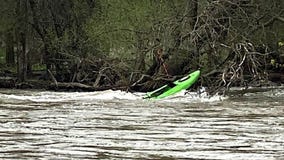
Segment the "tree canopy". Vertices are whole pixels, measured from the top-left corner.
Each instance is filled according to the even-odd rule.
[[[146,0],[56,0],[1,0],[0,16],[0,61],[2,73],[6,70],[16,71],[18,79],[22,82],[35,77],[34,73],[38,70],[45,70],[46,80],[51,79],[55,82],[76,82],[96,87],[103,86],[118,86],[141,91],[152,89],[166,82],[199,68],[202,72],[202,77],[199,85],[208,85],[215,91],[222,87],[228,88],[233,85],[254,85],[268,82],[270,73],[281,73],[284,69],[284,53],[283,49],[284,35],[284,2],[277,0],[266,1],[262,0]]]

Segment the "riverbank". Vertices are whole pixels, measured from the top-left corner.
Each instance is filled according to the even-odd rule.
[[[76,82],[60,82],[49,80],[43,80],[39,78],[27,79],[27,80],[23,82],[19,82],[15,75],[11,75],[7,76],[1,75],[0,78],[0,88],[13,89],[38,89],[42,90],[61,91],[82,91],[80,92],[89,91],[100,91],[104,90],[113,89],[112,90],[136,91],[135,89],[133,90],[131,84],[128,85],[124,84],[119,85],[99,86],[93,86],[89,84],[80,83]],[[248,86],[245,87],[247,88],[252,87],[256,87],[279,86],[284,84],[284,74],[282,73],[270,73],[267,80],[265,81],[261,80]],[[236,87],[244,87],[242,86],[233,86]],[[204,87],[207,84],[203,84]],[[202,76],[201,78],[200,82],[201,80],[202,82]]]
[[[95,87],[90,85],[74,82],[59,82],[55,83],[51,81],[45,80],[39,80],[31,79],[27,80],[24,82],[18,82],[17,78],[13,77],[0,77],[0,88],[13,89],[39,89],[44,90],[63,91],[100,91],[104,90],[113,89],[115,90],[120,89],[124,90],[128,87],[124,86],[107,86]]]

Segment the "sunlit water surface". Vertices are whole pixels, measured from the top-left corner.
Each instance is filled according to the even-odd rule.
[[[274,89],[269,91],[253,93],[247,93],[242,96],[233,96],[225,97],[217,96],[209,97],[204,94],[200,95],[193,93],[187,94],[181,93],[168,99],[156,101],[141,99],[142,93],[135,94],[118,91],[88,92],[53,92],[39,91],[5,90],[1,89],[0,94],[0,159],[185,159],[260,160],[284,160],[284,89]]]

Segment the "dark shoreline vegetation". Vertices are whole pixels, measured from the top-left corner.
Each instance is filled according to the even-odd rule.
[[[55,1],[33,0],[12,0],[1,2],[0,15],[0,88],[37,89],[42,89],[60,91],[95,91],[108,89],[146,92],[157,88],[184,75],[197,69],[201,69],[201,77],[191,89],[195,90],[202,86],[207,87],[210,94],[224,94],[232,87],[249,87],[276,86],[284,83],[284,1],[274,0],[269,1],[237,0],[181,0],[177,1],[169,0],[136,0],[132,1],[118,0],[63,0]]]

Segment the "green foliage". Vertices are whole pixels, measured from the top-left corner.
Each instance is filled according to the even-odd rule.
[[[0,64],[5,64],[5,49],[4,49],[0,47]]]
[[[15,6],[16,2],[15,0],[12,0],[8,1],[1,1],[0,14],[0,34],[5,32],[7,30],[11,28],[16,23],[15,14]]]
[[[275,0],[269,1],[238,1],[228,0],[224,1],[192,0],[108,0],[74,0],[66,1],[62,0],[54,1],[28,0],[18,1],[12,0],[1,2],[0,15],[0,34],[4,35],[8,30],[12,30],[16,38],[14,46],[18,47],[20,43],[19,36],[20,32],[26,34],[25,40],[29,49],[36,49],[34,56],[43,57],[36,60],[44,62],[47,66],[35,65],[33,69],[41,69],[55,66],[56,70],[60,71],[65,67],[68,71],[83,59],[93,60],[100,59],[118,59],[133,70],[138,70],[140,64],[145,71],[156,61],[153,57],[158,48],[163,48],[168,54],[167,64],[178,66],[179,70],[174,70],[174,74],[182,74],[184,70],[190,69],[202,66],[206,72],[220,67],[223,63],[236,49],[237,44],[248,42],[256,46],[266,45],[272,50],[276,48],[279,41],[283,41],[284,34],[283,11],[283,2]],[[4,63],[4,51],[0,52],[0,62]],[[194,2],[198,3],[198,8],[194,16]],[[42,62],[35,62],[35,64],[41,64]]]
[[[99,15],[94,15],[93,20],[92,18],[86,28],[88,31],[88,33],[94,41],[102,41],[108,44],[109,47],[114,48],[122,48],[130,49],[132,45],[136,43],[137,39],[137,34],[148,34],[151,32],[151,28],[155,20],[155,16],[159,16],[158,12],[155,12],[152,5],[152,1],[148,0],[140,1],[125,1],[107,0],[102,6],[102,13]]]
[[[32,70],[36,71],[38,71],[36,70],[41,71],[46,69],[46,66],[42,64],[37,63],[37,64],[32,65]]]

